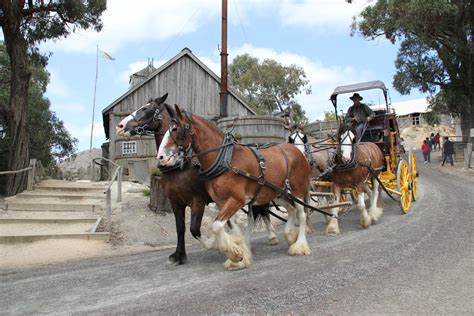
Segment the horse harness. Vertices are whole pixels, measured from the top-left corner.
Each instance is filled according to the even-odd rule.
[[[250,209],[257,199],[258,195],[264,186],[268,187],[277,192],[282,196],[284,196],[290,200],[310,209],[321,213],[328,216],[337,218],[337,216],[308,204],[291,194],[291,188],[289,180],[289,168],[288,157],[282,148],[278,145],[276,145],[281,151],[286,163],[286,170],[285,187],[281,188],[275,184],[265,179],[266,169],[265,158],[258,148],[267,148],[274,145],[256,147],[252,146],[247,146],[252,152],[256,158],[259,168],[259,175],[257,176],[251,174],[236,167],[231,165],[234,145],[238,143],[230,132],[225,132],[223,144],[218,147],[210,149],[200,153],[188,155],[185,154],[185,150],[183,145],[178,143],[176,139],[173,139],[178,146],[180,151],[180,155],[185,156],[186,155],[186,159],[197,157],[207,154],[214,151],[218,151],[217,157],[209,168],[204,170],[200,169],[199,174],[207,180],[214,178],[229,170],[238,175],[256,182],[258,185],[254,196],[248,204]],[[191,123],[191,115],[188,111],[184,111],[186,118],[186,122],[183,133],[188,132],[191,136],[192,140],[188,148],[192,148],[194,141],[194,132],[190,129]]]

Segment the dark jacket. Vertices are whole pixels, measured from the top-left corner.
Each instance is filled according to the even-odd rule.
[[[357,122],[358,123],[367,121],[367,118],[370,117],[373,119],[375,115],[374,111],[368,106],[366,104],[360,103],[360,105],[352,105],[348,110],[346,115],[346,119],[355,118]]]
[[[454,145],[450,140],[446,140],[443,145],[443,153],[446,155],[450,155],[454,154]]]

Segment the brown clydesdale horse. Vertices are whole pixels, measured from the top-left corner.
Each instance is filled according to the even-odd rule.
[[[191,148],[205,172],[215,167],[223,148],[229,148],[233,151],[228,159],[228,163],[221,173],[206,182],[206,188],[209,194],[219,207],[219,213],[213,225],[213,235],[210,241],[212,246],[219,249],[228,259],[223,266],[229,269],[240,269],[248,267],[251,263],[252,255],[247,242],[239,231],[237,225],[231,225],[237,228],[228,233],[225,228],[226,224],[239,209],[252,201],[257,205],[265,204],[275,199],[288,210],[288,218],[284,233],[289,246],[288,254],[293,255],[307,255],[311,253],[306,237],[306,214],[302,206],[291,201],[285,195],[267,186],[262,185],[265,180],[282,189],[288,189],[298,199],[303,200],[308,190],[310,170],[309,163],[297,148],[291,144],[283,144],[262,149],[255,153],[249,147],[234,143],[230,144],[225,142],[224,133],[214,124],[190,112],[182,112],[177,105],[174,112],[170,107],[166,108],[174,118],[169,131],[165,135],[159,149],[158,158],[162,165],[174,165],[181,152],[188,152]],[[261,177],[258,182],[241,175],[242,172],[254,177]],[[257,155],[263,155],[265,163],[260,159]],[[262,177],[262,171],[269,171]],[[295,226],[297,220],[300,227]]]
[[[381,150],[376,144],[367,142],[356,142],[357,136],[355,130],[346,124],[341,123],[337,135],[338,143],[336,149],[336,153],[333,159],[328,160],[327,165],[330,169],[327,178],[334,183],[334,193],[337,200],[340,196],[340,193],[343,188],[353,188],[358,194],[358,198],[357,205],[360,212],[360,222],[363,228],[366,228],[372,224],[378,222],[383,213],[383,209],[381,205],[380,187],[378,182],[375,178],[379,175],[384,165],[384,156]],[[326,231],[327,234],[339,235],[339,227],[337,218],[332,217],[329,221]],[[365,190],[368,179],[372,179],[372,191],[370,195],[370,206],[367,211],[365,204]],[[339,208],[333,208],[332,213],[337,214]]]
[[[162,172],[160,180],[163,189],[171,203],[176,222],[177,242],[176,251],[169,256],[170,263],[183,264],[187,261],[185,246],[185,209],[188,205],[191,209],[191,216],[190,231],[193,237],[199,240],[201,236],[201,223],[206,204],[213,202],[205,188],[205,180],[198,175],[199,167],[189,161],[183,164],[182,168],[161,168]],[[162,141],[164,134],[168,131],[171,118],[169,114],[165,109],[165,101],[168,95],[166,94],[159,98],[153,99],[125,118],[119,123],[116,129],[116,133],[123,137],[129,137],[135,135],[154,134],[155,138],[156,148],[158,149]],[[268,206],[254,207],[250,223],[254,223],[254,218],[262,218],[266,224],[269,235],[269,244],[276,244],[277,240],[275,230],[271,224],[268,211]],[[253,229],[249,226],[248,231]]]

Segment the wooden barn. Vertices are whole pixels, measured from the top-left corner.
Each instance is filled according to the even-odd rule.
[[[188,48],[184,48],[181,52],[164,64],[156,69],[149,64],[146,68],[131,76],[130,89],[102,111],[105,134],[109,142],[102,145],[103,157],[110,159],[123,167],[125,179],[145,181],[149,178],[150,170],[156,166],[157,162],[155,158],[157,151],[154,140],[154,136],[138,136],[127,139],[118,137],[115,132],[116,127],[121,120],[143,105],[147,103],[150,98],[155,98],[168,92],[167,104],[177,104],[183,108],[211,120],[218,120],[220,113],[220,78],[195,56]],[[228,106],[228,116],[251,116],[257,114],[229,89]]]

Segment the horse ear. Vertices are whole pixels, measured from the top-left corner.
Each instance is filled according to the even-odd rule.
[[[158,104],[164,103],[167,98],[168,94],[169,93],[165,93],[162,97],[155,99],[155,103]]]
[[[177,115],[177,119],[181,120],[182,114],[180,109],[177,104],[173,105],[175,106],[175,110]]]
[[[165,103],[165,105],[164,103],[165,107],[171,118],[175,118],[176,114],[173,109],[170,105]]]

